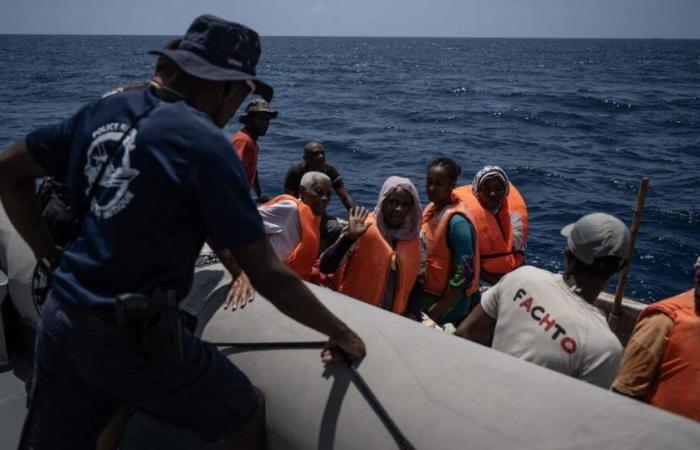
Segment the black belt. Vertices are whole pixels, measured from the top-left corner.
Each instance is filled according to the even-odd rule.
[[[114,306],[109,304],[103,305],[77,305],[67,301],[62,301],[54,297],[54,301],[58,303],[60,307],[66,311],[70,316],[86,319],[91,317],[106,321],[112,322],[116,324],[116,320]]]

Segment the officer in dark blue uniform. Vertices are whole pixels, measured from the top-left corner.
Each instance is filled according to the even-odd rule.
[[[255,92],[270,100],[273,89],[254,77],[260,51],[259,37],[252,29],[211,16],[201,16],[194,21],[177,48],[155,52],[172,60],[180,69],[168,86],[124,92],[92,102],[62,123],[35,130],[0,156],[0,197],[10,219],[40,260],[55,268],[50,294],[44,306],[37,338],[35,368],[30,406],[20,445],[21,449],[94,449],[97,436],[120,404],[127,404],[170,422],[197,431],[210,441],[225,439],[230,448],[260,448],[264,426],[263,400],[243,373],[211,345],[206,344],[179,326],[165,339],[161,325],[168,299],[181,300],[191,285],[195,259],[206,238],[236,279],[243,268],[256,290],[275,304],[283,313],[331,337],[321,360],[332,360],[331,347],[340,347],[352,357],[364,356],[364,343],[356,334],[318,302],[304,284],[278,260],[267,243],[261,220],[249,195],[244,170],[222,130],[248,94]],[[34,179],[48,175],[67,178],[71,207],[81,213],[78,236],[60,258],[34,206]],[[156,315],[143,319],[123,320],[133,297],[157,306]]]

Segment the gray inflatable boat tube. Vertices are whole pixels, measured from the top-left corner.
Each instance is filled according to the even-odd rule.
[[[317,286],[308,285],[320,300],[359,333],[367,344],[367,357],[357,365],[357,370],[409,441],[419,449],[643,449],[692,449],[700,442],[700,425],[696,423],[583,382],[428,327]],[[338,363],[322,366],[318,349],[240,351],[234,347],[221,349],[266,393],[267,401],[268,449],[354,448],[393,449],[398,445],[358,389],[345,365]],[[188,307],[207,322],[201,338],[213,342],[293,342],[323,340],[323,336],[285,317],[263,298],[258,298],[243,310],[232,312],[219,308],[227,292],[229,279],[219,264],[197,271],[197,279]]]
[[[368,356],[357,365],[357,370],[393,421],[417,449],[665,449],[696,449],[700,440],[700,424],[436,330],[323,288],[309,285],[320,301],[357,331],[367,343]],[[264,391],[267,401],[267,449],[396,449],[397,443],[361,392],[345,364],[320,364],[320,349],[278,349],[256,350],[234,347],[220,349]],[[231,278],[219,263],[196,269],[194,286],[181,308],[198,317],[201,337],[211,342],[308,342],[325,340],[323,336],[279,313],[272,304],[260,296],[243,310],[232,312],[221,309]],[[17,236],[0,207],[0,256],[9,280],[9,294],[23,318],[37,318],[31,294],[31,278],[36,262],[25,243]],[[189,434],[148,419],[138,421],[138,415],[130,422],[123,448],[162,448],[205,448]]]

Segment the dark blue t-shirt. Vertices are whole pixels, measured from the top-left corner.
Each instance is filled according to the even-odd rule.
[[[236,248],[265,238],[261,219],[249,194],[244,169],[223,132],[203,113],[191,107],[185,101],[163,102],[148,89],[113,95],[89,104],[64,122],[33,131],[26,138],[29,153],[51,176],[67,177],[71,206],[75,211],[81,208],[107,154],[107,149],[116,147],[123,135],[127,135],[108,167],[90,204],[79,236],[66,250],[54,277],[52,288],[57,297],[78,305],[112,303],[116,295],[127,292],[147,291],[157,284],[173,287],[184,293],[191,287],[194,263],[206,238],[210,239],[215,249]],[[147,113],[130,132],[130,127],[143,113]]]

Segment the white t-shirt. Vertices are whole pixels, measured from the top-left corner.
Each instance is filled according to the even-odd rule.
[[[279,259],[283,261],[288,257],[300,242],[300,228],[298,210],[297,204],[291,200],[283,200],[271,205],[260,206],[258,209],[263,221],[266,234],[270,244]]]
[[[563,280],[563,276],[530,266],[524,266],[506,275],[495,285],[482,295],[481,305],[487,314],[496,320],[492,348],[525,360],[580,379],[607,389],[611,386],[621,360],[623,349],[617,338],[611,331],[602,312],[575,294]]]

